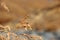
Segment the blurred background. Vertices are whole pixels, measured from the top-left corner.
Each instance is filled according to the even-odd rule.
[[[40,36],[43,38],[41,40],[43,39],[44,40],[60,40],[60,0],[0,0],[0,25],[1,23],[2,27],[6,27],[6,26],[10,27],[11,30],[9,31],[12,33],[14,33],[18,35],[22,34],[26,34],[32,36]],[[41,39],[35,38],[37,39],[33,39],[29,38],[29,40],[39,40]],[[1,33],[0,34],[0,35],[4,34],[5,35],[7,34],[3,32]],[[25,40],[23,39],[24,37],[24,36],[20,36],[22,37],[22,40]],[[1,27],[0,29],[1,31]],[[12,38],[11,40],[13,40]],[[14,40],[16,40],[15,38]],[[27,38],[26,40],[28,40]]]

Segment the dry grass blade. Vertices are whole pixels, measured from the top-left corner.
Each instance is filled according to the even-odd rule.
[[[37,39],[42,40],[43,40],[41,36],[31,36],[32,39],[37,40],[35,39],[39,40]]]
[[[20,40],[31,40],[31,39],[30,35],[26,34],[22,34],[18,36],[21,36],[19,37],[23,39]]]
[[[1,5],[4,9],[5,10],[9,12],[9,10],[5,3],[3,2],[1,2]]]

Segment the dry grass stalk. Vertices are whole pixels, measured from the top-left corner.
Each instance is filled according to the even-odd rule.
[[[23,39],[20,40],[31,40],[31,36],[27,34],[22,34],[18,36],[23,36]]]
[[[35,39],[43,40],[41,36],[31,36],[32,39],[37,40]]]
[[[1,5],[4,9],[5,10],[8,12],[9,12],[9,8],[7,7],[5,2],[1,2]]]

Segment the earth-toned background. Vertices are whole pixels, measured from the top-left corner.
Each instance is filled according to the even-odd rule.
[[[3,35],[5,37],[6,34],[10,32],[16,34],[19,37],[19,35],[21,35],[22,39],[21,40],[24,40],[25,37],[27,38],[25,40],[28,40],[29,39],[29,40],[40,40],[39,38],[34,38],[35,36],[39,36],[40,37],[41,35],[42,39],[41,40],[43,39],[43,40],[60,40],[60,0],[0,0],[0,27],[1,27],[0,30],[3,30],[4,29],[5,31],[2,32],[2,33],[0,33],[0,35],[5,34]],[[13,38],[12,39],[8,39],[6,38],[6,40],[20,40],[18,37],[17,39],[13,39]],[[6,33],[5,33],[6,30],[9,30],[10,27],[11,30]],[[25,37],[23,35],[20,34],[25,34],[28,35],[28,37],[25,36]],[[32,36],[33,35],[32,39],[31,38],[30,36]],[[2,37],[0,37],[1,40],[3,40],[3,39],[1,39]],[[7,29],[5,27],[9,27]],[[2,27],[3,29],[1,29]],[[28,37],[30,37],[28,38]],[[6,29],[6,30],[5,30]],[[11,35],[12,36],[12,35]],[[4,40],[5,40],[5,39]]]

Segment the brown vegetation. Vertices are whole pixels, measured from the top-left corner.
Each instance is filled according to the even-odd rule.
[[[28,30],[31,31],[31,30],[37,30],[39,33],[40,31],[44,30],[49,32],[55,32],[57,29],[60,29],[60,1],[59,0],[50,0],[50,1],[49,0],[2,0],[2,1],[0,1],[0,23],[1,25],[0,25],[0,30],[1,32],[6,32],[8,37],[5,38],[5,36],[2,36],[0,35],[0,40],[10,40],[11,39],[10,36],[14,36],[12,37],[12,40],[29,40],[30,39],[31,40],[31,39],[34,39],[35,40],[39,38],[41,40],[43,39],[40,36],[32,36],[32,35],[28,35],[28,34],[21,34],[21,35],[17,35],[17,34],[15,34],[14,32],[12,33],[12,31],[16,31],[17,30],[18,31],[19,29],[22,29],[22,30],[25,29],[27,32]],[[19,38],[19,36],[23,36],[23,38],[21,39],[21,38]],[[24,37],[24,36],[26,36]],[[27,37],[25,38],[25,37]],[[3,26],[2,26],[3,25]]]

